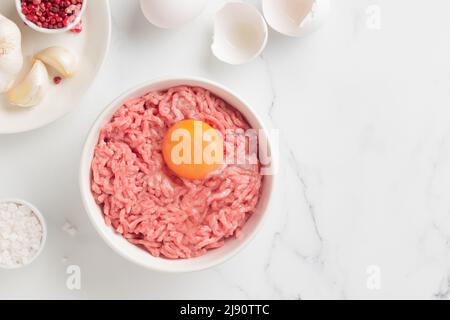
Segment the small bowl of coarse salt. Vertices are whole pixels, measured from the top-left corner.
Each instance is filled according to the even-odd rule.
[[[7,269],[15,269],[23,267],[30,264],[39,256],[43,249],[46,241],[47,231],[45,220],[41,213],[32,205],[24,200],[14,199],[0,200],[0,268]]]

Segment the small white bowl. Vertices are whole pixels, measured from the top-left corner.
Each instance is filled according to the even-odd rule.
[[[214,36],[211,48],[214,55],[220,60],[227,63],[235,65],[243,64],[252,60],[260,55],[266,46],[268,39],[268,28],[264,18],[256,7],[247,3],[234,1],[226,3],[216,14],[214,21]]]
[[[42,238],[40,248],[37,253],[33,257],[33,258],[29,260],[27,264],[23,265],[19,265],[10,267],[11,266],[5,266],[0,264],[0,269],[7,269],[9,270],[22,268],[27,266],[34,262],[42,252],[45,246],[47,237],[47,228],[45,220],[43,216],[39,210],[35,206],[28,202],[24,200],[18,199],[12,198],[14,199],[0,199],[0,203],[13,203],[28,207],[38,219],[42,227]]]
[[[88,0],[84,0],[81,9],[79,13],[73,22],[64,28],[54,29],[43,28],[36,25],[36,24],[29,20],[27,18],[22,12],[21,0],[15,0],[16,6],[17,11],[20,17],[24,22],[27,25],[34,30],[42,33],[49,34],[57,34],[66,32],[73,28],[80,22],[85,11],[87,6]]]
[[[155,271],[170,272],[184,272],[197,271],[212,267],[224,262],[236,254],[251,241],[260,228],[266,215],[274,186],[275,176],[264,176],[261,197],[256,210],[243,227],[241,237],[227,239],[223,247],[211,250],[204,255],[199,257],[188,259],[172,260],[154,257],[146,251],[130,243],[105,224],[101,208],[97,205],[91,192],[91,164],[95,147],[98,141],[100,129],[109,121],[113,115],[127,100],[141,96],[151,91],[162,90],[181,85],[196,86],[206,89],[224,100],[241,112],[253,128],[263,130],[267,137],[267,131],[254,110],[238,96],[228,89],[214,82],[200,78],[184,77],[171,77],[151,81],[138,86],[128,91],[112,102],[101,114],[95,122],[87,138],[82,155],[80,171],[80,187],[83,203],[89,217],[95,228],[108,245],[123,257],[134,263]],[[271,164],[272,169],[277,167],[274,159]],[[270,139],[268,142],[270,151],[272,145]]]

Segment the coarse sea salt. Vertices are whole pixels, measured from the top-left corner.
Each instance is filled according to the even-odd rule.
[[[24,266],[31,262],[39,251],[41,247],[43,239],[43,227],[40,221],[32,209],[25,205],[12,202],[0,202],[0,267],[12,268]]]

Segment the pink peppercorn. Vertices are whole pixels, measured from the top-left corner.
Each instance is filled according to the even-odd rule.
[[[83,0],[21,0],[21,10],[28,20],[40,27],[51,29],[58,29],[66,27],[75,20],[81,9],[83,4]]]
[[[83,24],[81,19],[80,22],[71,29],[70,28],[70,32],[75,33],[81,33],[83,29]]]
[[[60,84],[62,80],[63,79],[59,76],[55,76],[53,80],[56,85]]]

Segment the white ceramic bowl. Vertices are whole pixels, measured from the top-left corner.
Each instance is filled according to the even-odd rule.
[[[29,265],[37,259],[37,258],[42,252],[45,246],[46,241],[47,237],[47,228],[45,220],[42,214],[41,213],[35,206],[24,200],[18,199],[0,199],[0,203],[14,203],[25,206],[31,209],[34,214],[38,219],[42,227],[42,237],[40,249],[38,251],[35,255],[27,264],[10,267],[6,266],[0,264],[0,269],[17,269],[28,266]]]
[[[269,203],[273,192],[275,176],[265,176],[263,181],[262,194],[255,213],[250,218],[242,229],[242,235],[239,239],[232,238],[228,239],[223,247],[208,251],[204,256],[188,259],[172,260],[154,257],[142,249],[128,242],[120,235],[115,233],[113,229],[105,224],[102,212],[92,196],[90,187],[91,177],[91,166],[94,148],[98,140],[99,132],[103,125],[107,123],[115,112],[119,109],[126,100],[138,97],[150,91],[161,90],[180,85],[198,86],[207,89],[233,106],[243,114],[254,129],[263,129],[266,134],[268,132],[254,110],[239,97],[228,89],[216,83],[201,78],[179,77],[171,77],[148,82],[131,89],[112,102],[102,113],[95,122],[87,138],[82,155],[80,173],[80,186],[83,203],[90,219],[94,226],[106,243],[118,253],[130,261],[155,271],[172,272],[187,272],[201,270],[215,266],[225,261],[233,256],[250,242],[260,228],[268,210]],[[275,168],[276,164],[272,162],[271,167]],[[269,149],[271,144],[269,140]]]
[[[20,17],[23,21],[26,24],[31,28],[36,31],[47,34],[57,34],[62,33],[68,31],[73,28],[80,22],[85,11],[88,3],[88,0],[84,0],[80,11],[76,18],[72,23],[65,27],[64,28],[54,29],[43,28],[36,25],[36,24],[29,20],[27,18],[22,12],[21,0],[15,0],[16,6],[17,11]]]

